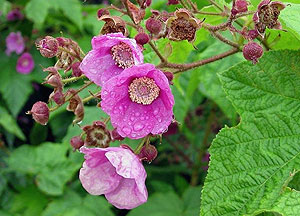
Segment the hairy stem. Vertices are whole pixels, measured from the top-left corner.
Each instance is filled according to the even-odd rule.
[[[160,52],[152,42],[150,40],[149,44],[153,50],[157,55],[160,59],[162,63],[168,62],[167,61],[162,55]]]
[[[62,78],[62,83],[66,84],[72,82],[74,82],[81,79],[87,77],[84,75],[82,75],[78,77],[74,77],[63,79]]]

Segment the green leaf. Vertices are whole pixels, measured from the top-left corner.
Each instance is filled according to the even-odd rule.
[[[32,185],[27,187],[14,197],[12,205],[10,209],[11,214],[12,213],[20,213],[24,216],[40,215],[48,202],[46,196],[41,193],[37,188]]]
[[[300,56],[298,51],[273,51],[265,54],[255,66],[245,61],[220,74],[220,77],[224,90],[238,112],[241,116],[241,122],[238,126],[230,128],[226,127],[220,131],[209,150],[211,157],[210,165],[202,194],[201,216],[237,215],[255,215],[266,210],[274,211],[279,204],[280,197],[286,186],[286,182],[294,171],[300,169],[300,115],[299,111],[300,101],[300,90],[296,88],[300,83],[299,69]],[[300,201],[295,197],[289,197],[291,203]]]
[[[76,0],[52,0],[52,6],[53,6],[62,10],[66,17],[70,19],[74,24],[78,26],[80,30],[82,30],[83,24],[83,22],[81,10],[81,5],[80,1]]]
[[[299,24],[300,15],[299,10],[300,12],[300,5],[298,4],[290,4],[290,5],[285,8],[285,9],[281,11],[279,19],[284,23],[287,28],[287,30],[291,31],[298,39],[299,41],[300,39],[300,22]]]
[[[48,194],[53,195],[60,195],[63,193],[64,185],[71,179],[74,174],[79,168],[81,164],[79,163],[75,163],[71,160],[66,157],[67,147],[66,145],[50,143],[45,143],[35,147],[24,145],[22,146],[13,151],[13,152],[7,160],[9,170],[34,175],[36,175],[36,183],[40,190]]]
[[[2,127],[10,133],[15,135],[16,136],[20,139],[24,141],[26,139],[25,136],[15,120],[8,112],[4,107],[0,105],[0,125],[2,125]]]
[[[35,23],[39,25],[43,24],[44,21],[48,13],[48,10],[50,6],[50,2],[49,1],[41,0],[30,0],[26,5],[25,9],[26,17]]]
[[[83,215],[92,216],[113,216],[111,209],[111,205],[106,201],[104,197],[87,195],[85,198],[81,198],[76,192],[68,190],[64,195],[64,196],[51,202],[47,207],[41,216],[67,216],[65,215],[74,216],[79,216]]]
[[[15,55],[8,57],[2,52],[0,55],[0,64],[2,65],[1,74],[1,80],[0,91],[7,106],[11,113],[12,113],[13,117],[17,116],[17,115],[25,103],[27,99],[32,92],[31,77],[28,75],[17,73],[16,68],[17,56]]]

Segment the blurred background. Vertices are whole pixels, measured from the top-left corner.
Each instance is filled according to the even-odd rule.
[[[97,10],[111,4],[121,7],[120,1],[81,0],[18,0],[12,1],[0,0],[0,162],[0,216],[35,216],[39,215],[46,216],[83,216],[136,216],[140,215],[155,216],[199,216],[201,188],[208,168],[209,156],[207,150],[212,140],[222,127],[236,125],[239,120],[230,102],[226,99],[216,74],[241,61],[242,57],[238,54],[217,62],[184,73],[174,79],[172,89],[175,99],[174,113],[178,123],[171,124],[161,142],[158,138],[150,141],[158,150],[158,157],[150,164],[144,163],[148,176],[146,182],[150,198],[147,203],[130,211],[117,209],[108,203],[104,197],[89,195],[82,187],[78,179],[78,172],[83,161],[83,155],[73,151],[69,143],[70,138],[80,134],[80,127],[72,125],[74,114],[65,110],[65,106],[51,113],[49,123],[45,126],[34,123],[30,115],[25,114],[37,100],[47,102],[53,89],[46,85],[41,84],[47,75],[42,69],[55,64],[55,59],[43,58],[36,49],[35,42],[47,35],[68,37],[78,42],[85,53],[91,49],[90,41],[94,35],[98,35],[103,23],[97,20]],[[169,61],[179,63],[190,62],[214,55],[230,48],[214,40],[205,30],[197,31],[197,38],[193,46],[186,41],[170,42],[166,39],[161,39],[155,43]],[[7,47],[6,39],[11,32],[20,32],[25,42],[24,52],[30,53],[34,62],[34,68],[27,75],[16,71],[17,62],[21,54],[12,53],[8,56],[6,52]],[[85,117],[81,125],[86,125],[98,120],[102,120],[107,116],[96,105],[98,101],[92,101],[85,105]],[[175,11],[176,6],[167,6],[167,0],[152,0],[151,8],[158,10]],[[145,61],[158,64],[159,60],[147,44],[144,51]],[[93,85],[79,94],[84,97],[100,89]],[[195,1],[200,9],[210,4],[207,0]],[[214,24],[223,22],[224,18],[208,18],[209,23]],[[125,139],[122,143],[128,144],[134,148],[139,141]],[[82,83],[73,83],[66,87],[78,88]],[[135,37],[136,31],[129,27],[130,37]],[[151,15],[149,7],[146,11],[146,18]],[[215,10],[208,6],[209,11]]]

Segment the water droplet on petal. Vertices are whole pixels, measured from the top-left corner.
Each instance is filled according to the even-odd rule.
[[[107,90],[103,91],[103,95],[105,96],[109,93],[106,91]]]
[[[138,112],[136,112],[135,115],[136,116],[138,116],[136,117],[140,116],[140,113]]]
[[[115,92],[112,91],[110,94],[111,97],[115,97],[116,93],[115,95]]]
[[[145,117],[143,115],[140,119],[143,121],[144,119],[145,121]]]
[[[124,126],[122,129],[122,130],[125,134],[126,135],[130,134],[131,133],[131,129],[128,127]]]
[[[161,118],[160,118],[158,118],[158,122],[160,122],[161,124],[162,120]]]
[[[135,119],[132,115],[130,118],[131,121],[134,121]]]
[[[144,127],[144,125],[143,124],[138,122],[139,123],[134,124],[134,128],[133,126],[134,130],[135,131],[139,131],[143,129]]]
[[[153,114],[156,115],[158,114],[159,110],[159,108],[155,108]]]

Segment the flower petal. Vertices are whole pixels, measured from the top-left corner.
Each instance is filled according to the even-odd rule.
[[[108,148],[103,151],[101,149],[97,148],[90,150],[84,147],[79,150],[85,154],[85,161],[79,173],[79,178],[82,184],[86,191],[93,195],[99,195],[111,192],[116,188],[117,188],[119,183],[122,178],[121,176],[117,174],[115,167],[108,161],[104,154],[110,148]]]
[[[115,190],[109,193],[105,194],[106,199],[113,205],[118,208],[121,209],[131,209],[136,207],[146,202],[148,197],[147,189],[146,188],[144,183],[139,186],[135,180],[133,179],[123,179]]]

